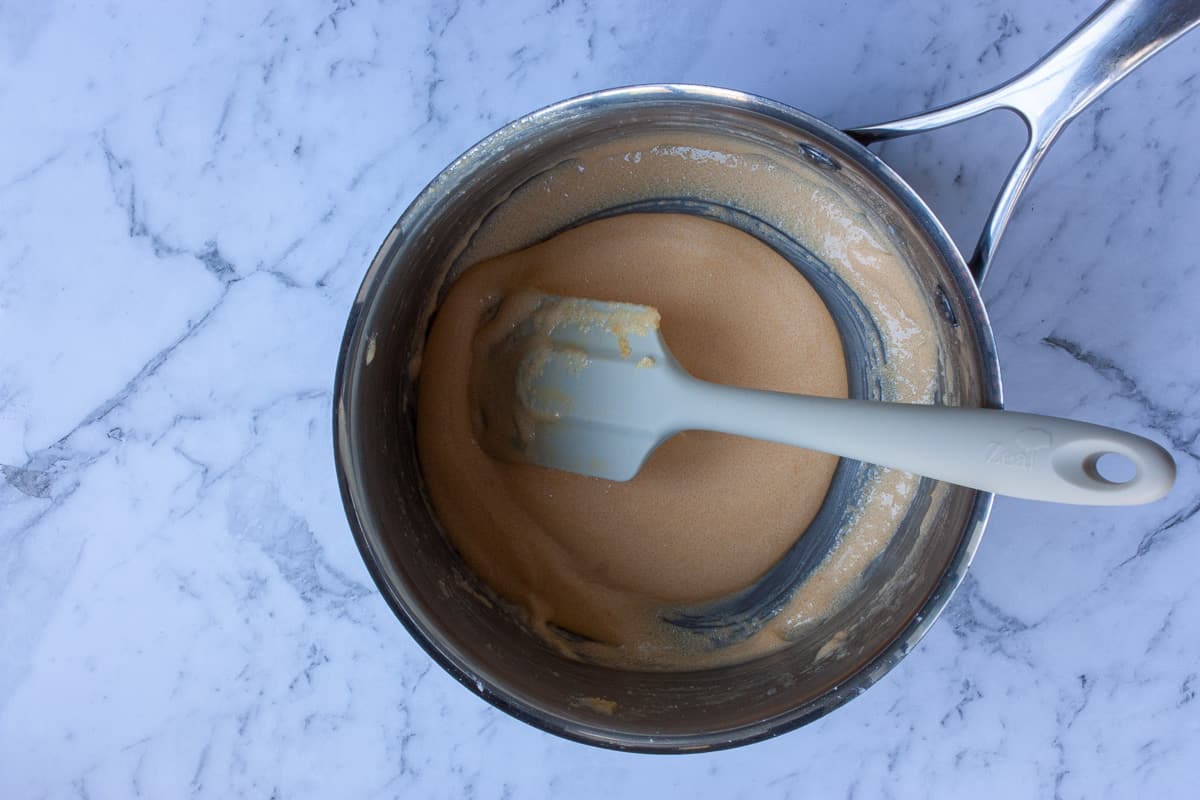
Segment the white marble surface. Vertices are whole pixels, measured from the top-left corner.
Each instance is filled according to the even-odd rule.
[[[640,81],[708,82],[768,95],[843,125],[883,120],[982,89],[1025,66],[1087,15],[1091,1],[979,0],[967,3],[691,2],[338,2],[0,3],[0,465],[0,797],[847,797],[1184,796],[1200,756],[1200,337],[1194,306],[1200,298],[1200,33],[1160,55],[1082,116],[1048,157],[1007,234],[985,293],[995,324],[1010,406],[1123,426],[1170,445],[1180,464],[1178,488],[1152,507],[1100,511],[1000,500],[969,579],[927,639],[881,683],[830,717],[772,741],[726,753],[670,758],[614,754],[559,740],[506,717],[446,677],[411,640],[375,591],[350,538],[336,487],[330,446],[330,389],[344,318],[369,259],[404,206],[447,161],[484,134],[529,109],[587,90]],[[963,241],[970,239],[1018,142],[1018,123],[986,121],[883,149]]]

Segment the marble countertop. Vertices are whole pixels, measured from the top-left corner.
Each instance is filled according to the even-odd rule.
[[[611,753],[560,740],[506,717],[435,668],[380,599],[352,543],[335,482],[329,419],[334,366],[346,314],[370,258],[406,204],[445,163],[491,130],[531,109],[593,88],[674,80],[722,85],[773,97],[843,126],[880,121],[978,92],[1024,68],[1089,14],[1091,1],[977,0],[968,3],[712,2],[257,0],[207,3],[0,3],[0,371],[0,797],[717,797],[1180,796],[1200,759],[1200,334],[1195,307],[1200,298],[1200,32],[1159,55],[1079,117],[1050,154],[1017,211],[984,292],[997,335],[1009,407],[1122,426],[1168,445],[1180,463],[1177,488],[1153,506],[1104,510],[1000,500],[969,577],[927,639],[877,685],[830,717],[776,739],[734,751],[674,758]],[[881,149],[968,246],[1022,137],[1015,118],[989,118]]]

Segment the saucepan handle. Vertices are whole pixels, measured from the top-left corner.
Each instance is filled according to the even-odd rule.
[[[1200,23],[1200,0],[1110,0],[1040,61],[1020,75],[987,92],[944,107],[896,121],[852,129],[846,132],[865,144],[932,130],[997,109],[1013,110],[1025,123],[1029,139],[997,196],[969,264],[977,284],[984,280],[1001,236],[1018,199],[1050,145],[1066,125],[1099,96],[1150,57]]]

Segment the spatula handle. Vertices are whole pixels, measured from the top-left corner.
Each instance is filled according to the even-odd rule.
[[[1097,425],[1052,417],[1007,411],[819,398],[749,390],[696,381],[687,393],[695,402],[681,420],[684,429],[705,429],[785,443],[899,469],[984,491],[1036,500],[1091,505],[1129,505],[1150,502],[1164,496],[1173,485],[1176,467],[1169,452],[1143,437]],[[1130,459],[1137,472],[1129,481],[1117,482],[1104,478],[1096,467],[1101,456],[1112,453]]]

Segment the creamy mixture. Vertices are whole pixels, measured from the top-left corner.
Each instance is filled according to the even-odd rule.
[[[895,470],[872,471],[827,557],[772,620],[748,640],[696,657],[708,643],[661,620],[673,610],[728,596],[754,583],[800,538],[822,504],[838,460],[832,456],[709,432],[682,432],[657,450],[634,481],[617,483],[491,458],[479,445],[481,404],[471,389],[472,366],[504,332],[505,320],[495,316],[503,300],[527,291],[651,305],[661,311],[663,337],[680,362],[699,378],[732,385],[835,397],[847,396],[847,376],[839,332],[820,297],[790,263],[753,236],[718,222],[681,214],[626,214],[576,227],[529,248],[580,214],[679,190],[726,199],[801,241],[862,299],[888,351],[875,381],[884,400],[931,403],[942,361],[934,336],[928,290],[912,281],[900,252],[879,221],[818,171],[779,165],[768,152],[730,151],[718,135],[707,148],[629,139],[558,165],[510,196],[465,245],[458,262],[475,265],[456,277],[435,315],[424,350],[410,367],[419,372],[418,449],[425,482],[442,526],[468,564],[552,643],[573,654],[652,667],[730,662],[781,648],[833,613],[893,535],[916,490],[916,478]],[[842,643],[831,640],[817,659],[836,653]]]
[[[437,313],[424,354],[417,420],[422,469],[440,521],[470,565],[501,594],[522,606],[537,624],[549,623],[598,641],[624,646],[645,637],[658,624],[656,611],[664,605],[715,599],[747,586],[773,565],[803,532],[820,507],[838,459],[782,445],[705,432],[682,432],[656,451],[635,480],[619,483],[493,459],[481,448],[473,427],[469,381],[473,358],[484,358],[511,319],[491,320],[504,297],[523,290],[651,305],[660,310],[662,334],[681,364],[699,378],[733,385],[834,397],[847,396],[846,370],[836,326],[815,291],[787,261],[756,239],[730,226],[688,215],[642,213],[593,222],[531,248],[474,266],[457,280]]]

